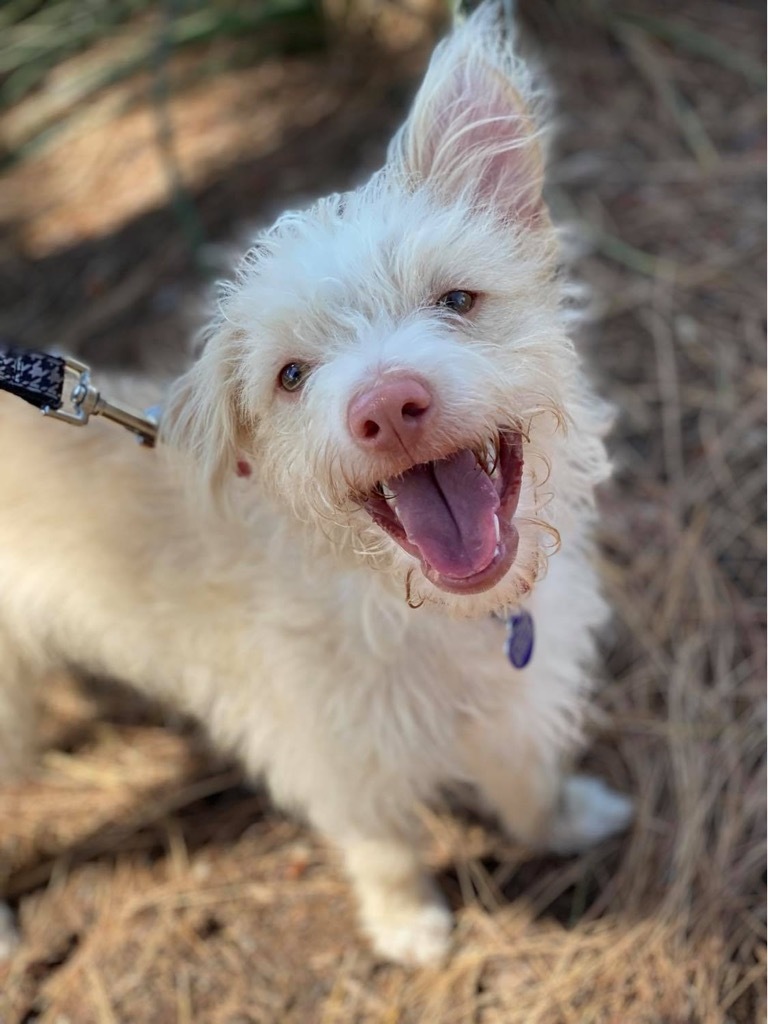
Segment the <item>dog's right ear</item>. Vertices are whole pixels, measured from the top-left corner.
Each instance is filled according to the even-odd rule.
[[[198,360],[173,386],[161,420],[161,438],[169,446],[178,450],[190,458],[205,489],[215,498],[220,497],[224,484],[236,475],[244,475],[239,464],[242,460],[242,446],[248,442],[248,417],[243,407],[238,369],[240,365],[240,334],[228,325],[221,325],[218,330],[211,330]]]
[[[540,100],[528,67],[517,54],[501,20],[500,4],[487,1],[436,49],[408,119],[390,147],[388,168],[402,179],[406,187],[413,190],[425,184],[448,199],[466,198],[472,205],[504,219],[535,225],[545,213],[542,197],[544,157],[541,133],[535,124],[533,110]]]

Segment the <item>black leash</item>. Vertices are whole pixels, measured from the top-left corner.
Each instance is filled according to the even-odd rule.
[[[18,397],[39,409],[46,415],[79,426],[86,425],[91,415],[100,415],[123,426],[137,435],[142,444],[153,448],[157,437],[158,421],[154,414],[137,412],[125,406],[105,399],[91,381],[90,367],[70,357],[63,357],[40,351],[23,349],[0,342],[0,388]],[[72,382],[72,388],[67,391],[67,380]]]
[[[58,410],[61,406],[65,372],[65,362],[63,358],[45,353],[29,351],[0,345],[0,389],[5,390],[41,409]]]

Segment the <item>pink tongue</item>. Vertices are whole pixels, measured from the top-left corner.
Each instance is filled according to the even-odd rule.
[[[479,465],[473,453],[466,449],[446,459],[414,467],[403,475],[387,482],[388,487],[394,492],[397,514],[410,543],[418,548],[424,561],[440,574],[456,578],[467,578],[486,568],[493,559],[497,544],[494,519],[500,503],[496,487],[488,475]]]

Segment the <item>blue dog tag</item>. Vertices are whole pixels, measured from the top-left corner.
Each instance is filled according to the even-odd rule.
[[[507,635],[505,650],[508,659],[515,668],[521,669],[527,666],[532,656],[534,643],[534,626],[532,617],[526,610],[510,615],[507,621]]]

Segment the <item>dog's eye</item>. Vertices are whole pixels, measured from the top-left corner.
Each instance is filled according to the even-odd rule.
[[[469,312],[474,305],[476,297],[474,293],[463,290],[452,290],[441,296],[437,303],[438,306],[443,307],[460,314],[465,314]]]
[[[279,382],[281,387],[287,391],[294,391],[303,385],[310,371],[310,366],[305,363],[292,362],[282,368],[279,375]]]

